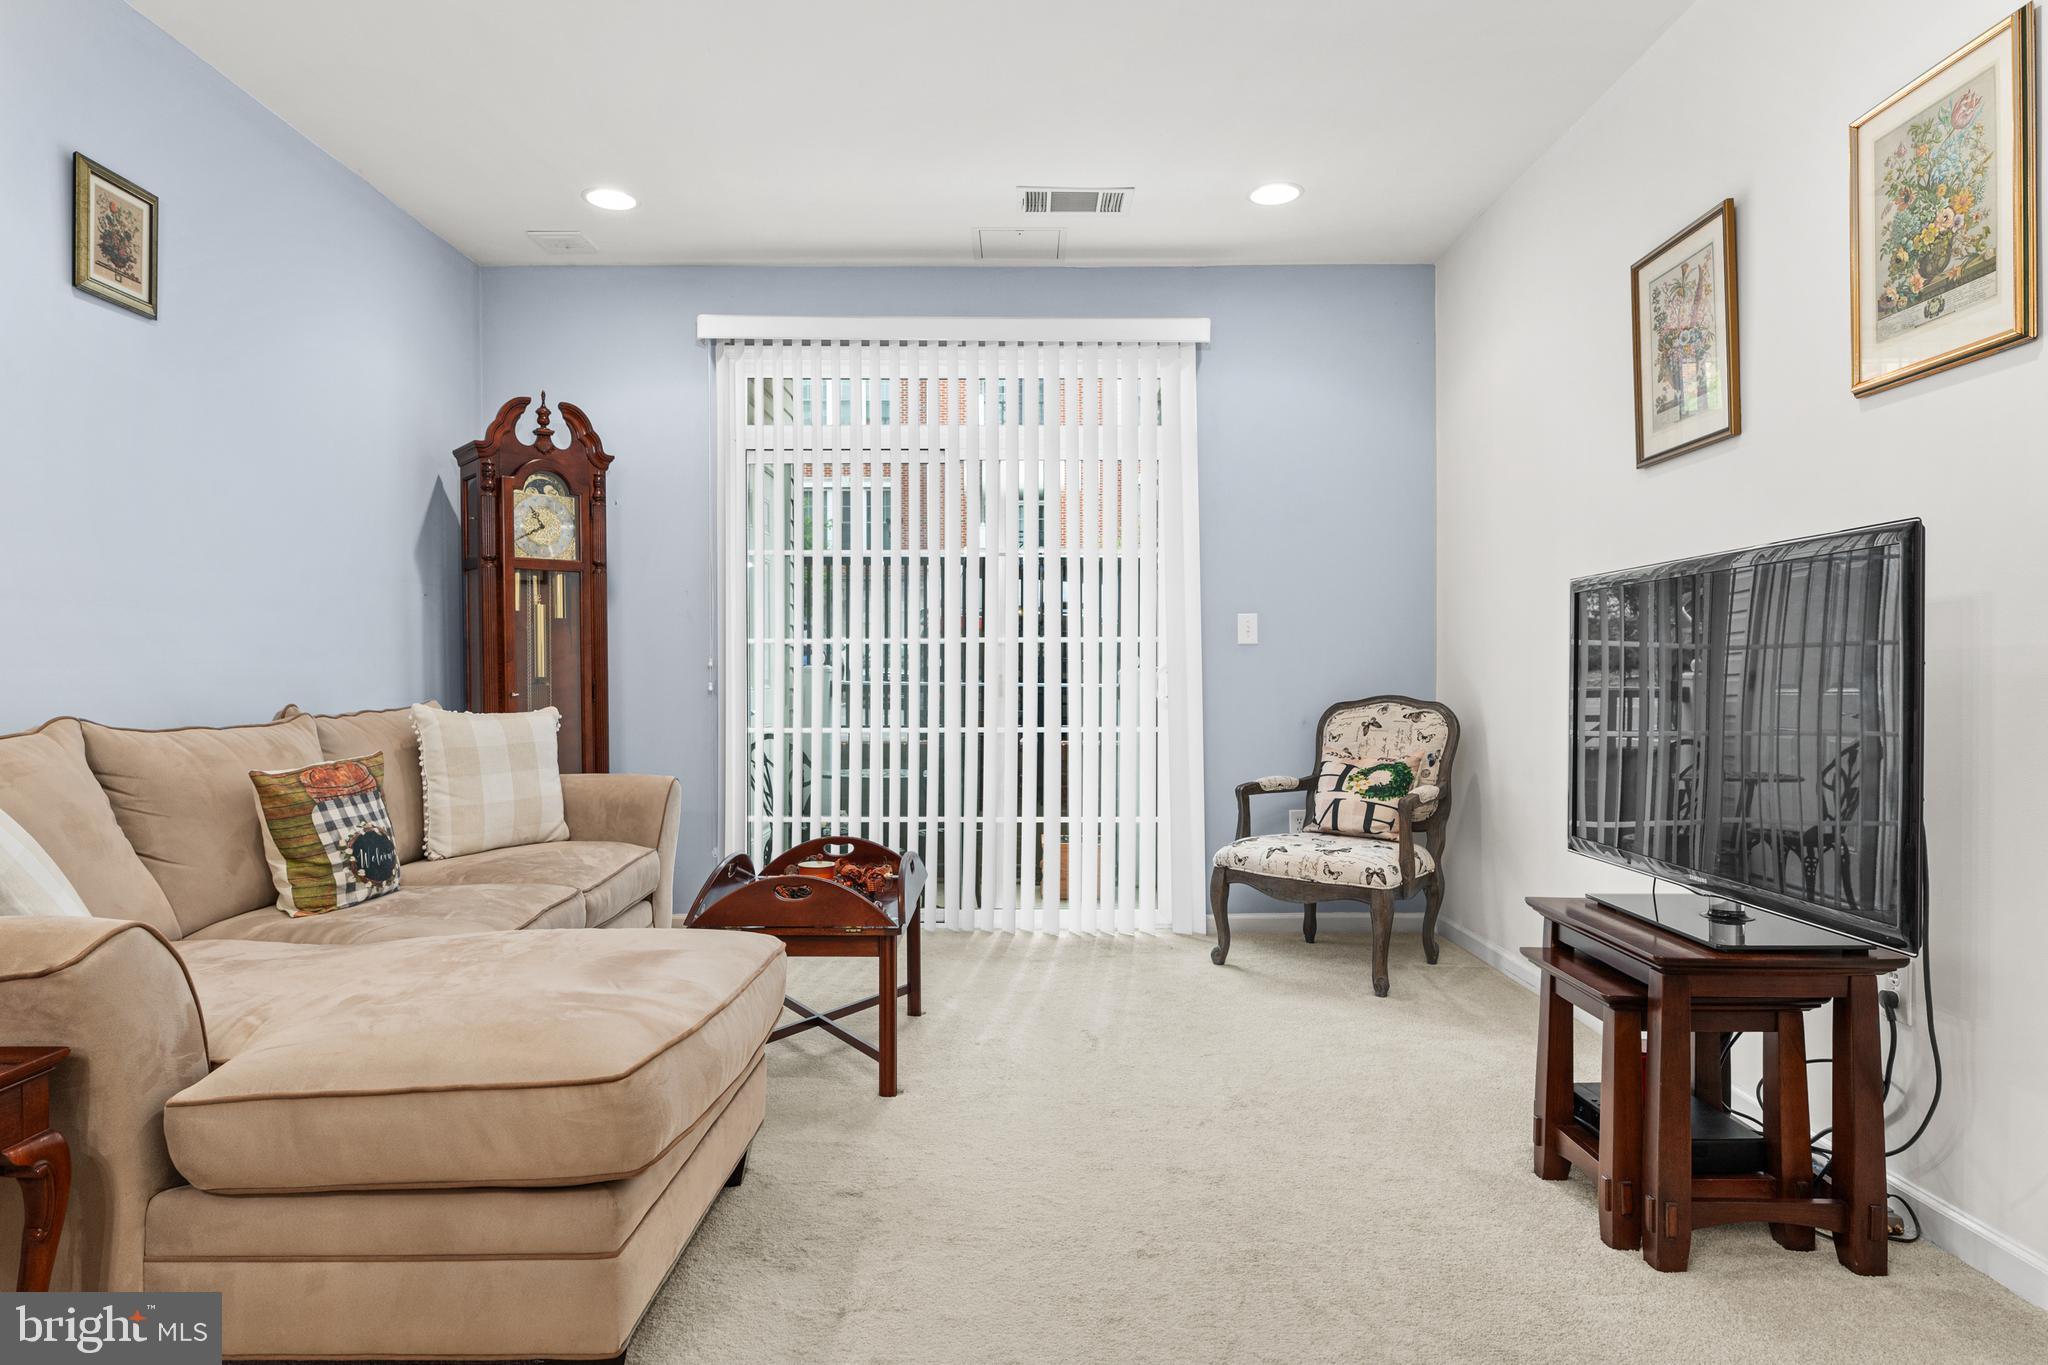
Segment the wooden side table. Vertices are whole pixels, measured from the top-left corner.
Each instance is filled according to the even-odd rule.
[[[818,1027],[877,1062],[881,1097],[897,1095],[897,999],[907,996],[909,1016],[922,1015],[920,909],[928,873],[914,850],[900,854],[868,841],[848,837],[810,840],[783,852],[757,875],[747,854],[735,854],[711,874],[684,918],[685,927],[766,932],[781,940],[790,956],[873,957],[878,963],[878,993],[822,1012],[786,996],[784,1006],[800,1015],[799,1020],[772,1031],[770,1042]],[[807,860],[840,858],[887,867],[893,876],[873,897],[825,878],[799,874],[794,870]],[[878,1047],[839,1026],[837,1020],[879,1006]],[[907,981],[898,984],[898,941],[905,945]]]
[[[1905,956],[1883,949],[1840,952],[1725,951],[1583,899],[1530,897],[1527,903],[1544,917],[1544,949],[1568,952],[1642,984],[1647,1001],[1648,1047],[1643,1152],[1642,1248],[1645,1260],[1659,1270],[1685,1270],[1694,1228],[1741,1222],[1767,1222],[1781,1245],[1811,1248],[1814,1228],[1832,1233],[1839,1262],[1857,1274],[1885,1275],[1888,1255],[1882,1069],[1876,1006],[1876,978],[1908,964]],[[1731,1029],[1766,1034],[1765,1101],[1773,1132],[1766,1136],[1771,1169],[1750,1175],[1693,1175],[1692,1096],[1726,1101],[1727,1076],[1719,1061],[1722,1041]],[[1802,1012],[1824,1003],[1833,1004],[1833,1153],[1826,1178],[1814,1184],[1806,1125]]]
[[[67,1047],[0,1047],[0,1176],[10,1177],[21,1184],[25,1206],[17,1292],[47,1292],[67,1206],[71,1172],[70,1150],[64,1137],[49,1127],[51,1073],[70,1054]]]

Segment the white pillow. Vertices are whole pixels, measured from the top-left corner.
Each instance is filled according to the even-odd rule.
[[[67,877],[39,844],[5,811],[0,809],[0,916],[89,917],[90,912]]]
[[[431,705],[413,705],[409,710],[420,745],[426,858],[444,859],[501,847],[568,839],[556,749],[561,716],[553,706],[536,712],[486,714],[444,711]]]

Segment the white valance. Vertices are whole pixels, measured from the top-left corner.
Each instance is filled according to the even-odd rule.
[[[697,323],[697,339],[712,341],[795,342],[1172,343],[1207,344],[1210,339],[1210,319],[1203,317],[1161,318],[1077,318],[701,315]]]

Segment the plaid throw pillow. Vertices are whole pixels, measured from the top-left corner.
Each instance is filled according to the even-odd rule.
[[[491,714],[450,712],[424,704],[411,707],[412,724],[419,738],[425,821],[425,854],[428,859],[445,859],[495,848],[568,839],[557,755],[558,711],[552,706],[536,712]]]
[[[382,789],[383,754],[325,762],[288,771],[250,771],[262,817],[266,855],[278,896],[277,908],[290,916],[299,917],[354,907],[398,888],[399,861]]]

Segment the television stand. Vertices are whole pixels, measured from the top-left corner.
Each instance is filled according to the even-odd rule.
[[[1852,937],[1723,898],[1713,898],[1683,891],[1648,893],[1587,893],[1586,899],[1720,951],[1807,952],[1864,952],[1873,945]]]
[[[1628,1001],[1648,1037],[1640,1068],[1615,1069],[1617,1092],[1641,1084],[1641,1252],[1653,1269],[1685,1270],[1695,1229],[1730,1223],[1767,1222],[1783,1245],[1811,1248],[1809,1228],[1832,1234],[1837,1260],[1858,1275],[1886,1274],[1888,1256],[1882,1056],[1878,1033],[1876,977],[1908,963],[1901,953],[1862,946],[1855,952],[1815,954],[1709,949],[1693,938],[1588,900],[1532,897],[1526,902],[1543,918],[1543,947],[1529,951],[1546,964],[1539,991],[1538,1071],[1534,1129],[1537,1174],[1560,1179],[1569,1156],[1561,1140],[1577,1128],[1570,1056],[1574,993],[1561,975],[1602,986],[1601,1000]],[[1725,1105],[1727,1078],[1721,1059],[1728,1032],[1766,1033],[1765,1111],[1779,1135],[1766,1143],[1767,1168],[1747,1176],[1695,1174],[1694,1095]],[[1832,1155],[1825,1177],[1816,1178],[1805,1137],[1807,1088],[1802,1015],[1824,1004],[1832,1004]],[[1618,1035],[1609,1023],[1604,1046]]]

